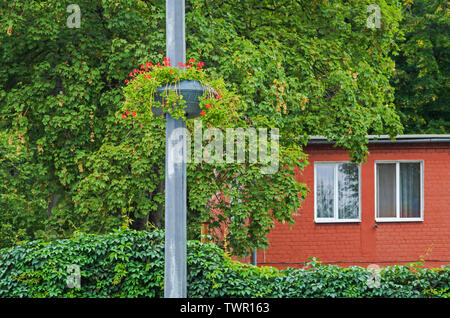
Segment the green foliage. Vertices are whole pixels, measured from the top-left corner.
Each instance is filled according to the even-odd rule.
[[[335,140],[338,145],[348,150],[356,161],[364,160],[367,151],[365,134],[398,134],[402,129],[393,104],[394,93],[389,82],[394,66],[389,54],[397,49],[395,42],[399,33],[400,8],[395,1],[377,1],[383,15],[381,29],[367,29],[367,7],[374,2],[368,1],[281,1],[260,0],[215,2],[209,3],[199,0],[193,0],[186,16],[188,26],[192,26],[186,41],[192,57],[200,57],[242,95],[248,106],[245,114],[255,126],[272,126],[281,128],[282,142],[286,145],[298,144],[305,134],[323,135]]]
[[[5,1],[0,7],[0,125],[2,136],[13,136],[13,144],[1,147],[14,147],[16,155],[6,155],[7,150],[1,150],[1,172],[0,206],[8,207],[0,211],[1,246],[8,246],[21,240],[66,238],[78,231],[103,234],[123,226],[143,230],[150,224],[161,227],[164,208],[164,128],[162,119],[152,118],[140,126],[130,115],[125,121],[120,118],[126,108],[123,82],[128,76],[131,67],[150,61],[162,61],[165,54],[165,1],[118,0],[114,1],[78,1],[81,11],[81,29],[66,26],[68,1]],[[293,215],[308,192],[305,185],[293,179],[294,167],[301,169],[308,163],[302,148],[308,134],[325,135],[349,151],[354,161],[363,161],[367,153],[366,134],[398,134],[402,129],[393,105],[393,92],[390,82],[393,66],[390,54],[397,49],[395,42],[399,33],[400,8],[394,0],[379,1],[383,16],[381,29],[366,28],[367,8],[373,1],[279,1],[259,0],[215,2],[192,0],[186,6],[186,42],[188,56],[205,62],[208,77],[221,81],[225,104],[203,119],[205,127],[280,128],[280,172],[263,176],[258,164],[230,164],[212,165],[204,162],[188,166],[189,221],[210,221],[212,228],[229,227],[228,245],[234,253],[243,254],[267,244],[266,235],[276,221],[293,223]],[[210,214],[210,200],[219,192],[226,193],[226,198],[218,197],[214,206],[224,212],[218,217]],[[12,176],[11,166],[26,174],[17,179]],[[190,233],[199,233],[199,224],[189,224]]]
[[[404,39],[400,44],[400,54],[395,58],[396,70],[392,85],[396,88],[395,103],[400,112],[401,118],[407,133],[450,133],[450,103],[449,94],[450,88],[449,51],[450,43],[449,32],[450,28],[449,7],[448,1],[442,0],[416,0],[412,1],[405,1],[404,12],[401,29],[404,34]]]
[[[164,236],[162,231],[137,231],[124,229],[102,236],[90,235],[78,233],[73,239],[55,241],[48,243],[42,241],[26,242],[13,248],[0,250],[0,297],[95,297],[99,298],[120,297],[162,297],[164,281]],[[449,297],[450,283],[450,267],[446,266],[439,269],[427,269],[415,264],[387,267],[381,269],[378,287],[369,287],[367,282],[374,274],[366,268],[358,267],[343,268],[332,265],[323,265],[314,259],[307,263],[304,269],[290,269],[280,270],[270,267],[257,267],[233,261],[215,245],[189,241],[187,246],[188,278],[188,297],[344,297]],[[71,272],[66,270],[69,265],[79,265],[81,275],[80,288],[69,288],[67,284]]]
[[[157,7],[149,7],[140,1],[119,0],[114,2],[106,1],[78,1],[81,11],[81,29],[67,27],[66,22],[69,15],[66,10],[71,1],[19,1],[3,2],[0,8],[2,31],[0,35],[0,101],[0,126],[8,135],[19,136],[21,152],[26,152],[26,161],[10,158],[17,169],[30,171],[29,180],[33,188],[22,193],[27,208],[15,205],[17,216],[21,223],[27,223],[22,211],[34,216],[35,224],[25,228],[31,239],[38,237],[51,238],[70,236],[77,229],[104,232],[123,223],[128,211],[123,212],[128,206],[128,200],[125,196],[117,197],[133,185],[133,180],[126,175],[127,170],[114,170],[115,174],[96,176],[99,184],[118,176],[121,181],[111,186],[119,192],[108,194],[119,209],[111,211],[112,217],[97,212],[95,221],[84,222],[88,210],[85,205],[78,205],[77,196],[80,182],[90,177],[83,166],[96,163],[88,162],[97,151],[111,146],[102,144],[103,138],[114,123],[114,115],[123,101],[121,85],[131,65],[135,65],[138,59],[162,59],[164,50],[164,34],[160,32],[143,33],[142,30],[159,30],[164,17],[162,9]],[[91,188],[89,201],[99,201],[97,195],[101,190]],[[101,165],[105,167],[114,154],[119,158],[120,151],[116,151],[105,157]],[[5,192],[12,194],[15,187],[2,183],[6,187]],[[10,222],[15,233],[20,229],[19,224]],[[139,168],[145,163],[132,162]],[[8,165],[1,165],[7,174]],[[126,157],[128,163],[134,158]]]
[[[44,230],[45,222],[45,214],[35,214],[37,210],[45,211],[46,205],[45,199],[35,194],[40,193],[41,187],[36,181],[40,168],[39,164],[33,163],[22,141],[24,136],[20,134],[15,135],[9,134],[5,131],[0,130],[0,164],[2,168],[0,170],[0,180],[2,180],[0,187],[0,248],[13,245],[20,241],[33,239],[35,235]]]
[[[1,275],[0,292],[1,296],[23,297],[160,297],[163,277],[164,260],[163,256],[164,246],[162,242],[163,236],[161,232],[129,231],[111,233],[105,236],[78,234],[71,240],[61,240],[48,243],[41,241],[27,242],[9,250],[5,249],[1,251]],[[67,279],[72,273],[67,271],[67,266],[72,264],[79,266],[81,270],[81,289],[68,289],[67,284]]]

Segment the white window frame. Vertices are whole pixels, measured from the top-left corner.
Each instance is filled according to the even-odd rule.
[[[339,219],[338,216],[338,164],[343,163],[353,163],[349,161],[315,161],[314,164],[314,223],[354,223],[361,222],[361,164],[357,164],[355,163],[358,167],[358,218],[348,219]],[[317,214],[317,166],[326,164],[335,166],[334,167],[334,214],[333,218],[319,218]]]
[[[424,221],[424,160],[375,160],[374,168],[375,202],[375,222],[420,222]],[[412,218],[404,218],[400,217],[400,163],[420,163],[420,201],[421,199],[420,208],[420,217]],[[377,204],[378,200],[377,185],[377,181],[378,177],[377,172],[377,164],[387,164],[396,164],[396,179],[395,177],[396,185],[396,217],[378,217],[378,209]]]

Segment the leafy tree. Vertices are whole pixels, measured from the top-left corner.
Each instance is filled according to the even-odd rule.
[[[404,14],[401,29],[404,34],[404,40],[400,44],[400,54],[395,58],[396,70],[392,85],[396,88],[395,103],[398,108],[407,133],[450,133],[450,106],[449,93],[450,88],[449,73],[449,12],[448,1],[428,0],[417,0],[413,1],[406,1],[404,5]]]
[[[344,1],[283,1],[257,0],[241,1],[235,0],[210,3],[202,1],[191,1],[192,7],[187,15],[188,35],[187,44],[194,57],[202,57],[207,65],[215,68],[245,99],[249,106],[246,115],[255,127],[269,125],[282,128],[282,143],[299,145],[299,139],[308,134],[320,134],[336,140],[336,144],[350,150],[352,157],[358,161],[363,160],[367,151],[365,135],[384,133],[394,135],[402,130],[393,105],[393,90],[389,82],[395,65],[388,55],[397,49],[395,42],[399,32],[398,23],[402,15],[397,1],[380,1],[378,4],[382,13],[381,28],[367,28],[368,10],[371,1],[348,2]]]
[[[137,59],[162,59],[164,51],[164,32],[158,32],[164,15],[161,8],[149,6],[140,1],[122,1],[108,2],[77,1],[81,11],[81,28],[69,28],[67,24],[69,1],[11,1],[1,3],[2,26],[8,29],[0,34],[1,50],[1,119],[2,125],[10,134],[23,136],[31,164],[39,165],[39,173],[34,173],[35,182],[41,186],[36,194],[48,203],[46,209],[35,209],[35,216],[47,218],[46,232],[39,235],[49,238],[68,235],[81,225],[75,221],[77,212],[73,198],[77,192],[78,184],[85,177],[83,163],[101,147],[103,139],[111,124],[111,120],[122,100],[121,85],[130,67]],[[157,31],[143,33],[144,29]]]
[[[188,56],[205,62],[210,76],[224,79],[224,90],[229,92],[227,106],[236,105],[221,122],[205,122],[205,127],[280,128],[280,171],[272,175],[262,175],[258,165],[209,165],[204,163],[188,166],[188,207],[191,220],[209,220],[212,227],[229,226],[229,245],[235,253],[243,254],[252,248],[267,245],[266,235],[275,220],[293,222],[293,214],[306,194],[306,185],[293,179],[295,167],[303,168],[307,161],[302,149],[308,134],[323,134],[350,151],[354,161],[364,160],[367,150],[365,134],[374,133],[399,134],[401,125],[393,107],[393,90],[389,82],[394,67],[389,53],[396,50],[400,9],[396,1],[381,1],[382,23],[380,29],[370,29],[366,26],[368,1],[357,2],[238,0],[208,2],[194,0],[187,1],[186,28]],[[30,206],[38,224],[25,225],[30,237],[68,237],[74,230],[102,233],[121,226],[143,229],[149,222],[157,226],[162,224],[163,199],[164,123],[156,118],[146,121],[142,127],[121,119],[120,114],[126,109],[122,90],[123,82],[132,67],[147,61],[162,61],[165,53],[165,1],[116,0],[93,1],[77,1],[81,11],[81,28],[68,28],[67,23],[69,1],[9,1],[1,4],[0,63],[0,124],[6,135],[18,136],[26,152],[25,159],[13,156],[14,165],[24,159],[23,168],[31,174],[23,199]],[[211,199],[219,192],[226,193],[225,197],[216,197],[215,207],[224,213],[217,215],[210,213]],[[8,182],[1,182],[7,194],[15,187]],[[11,174],[7,165],[1,165],[2,174]],[[7,205],[6,196],[2,195],[0,204]],[[30,204],[34,198],[41,198],[36,204]]]
[[[23,140],[24,136],[8,134],[5,130],[0,130],[0,180],[2,180],[0,187],[0,247],[10,246],[19,241],[28,240],[34,238],[34,233],[44,231],[46,217],[45,213],[35,214],[38,211],[45,211],[46,205],[45,199],[37,194],[41,193],[42,184],[37,183],[36,178],[40,173],[40,166],[32,161]]]

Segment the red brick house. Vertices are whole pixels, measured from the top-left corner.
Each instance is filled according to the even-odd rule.
[[[358,165],[350,162],[348,152],[335,147],[323,137],[311,137],[305,151],[309,156],[310,165],[298,176],[298,180],[307,184],[311,191],[307,197],[300,212],[295,217],[295,225],[291,228],[286,224],[277,224],[268,237],[270,242],[268,250],[257,250],[255,261],[259,265],[268,265],[280,268],[291,267],[302,267],[309,257],[316,257],[324,263],[344,266],[357,265],[366,267],[371,264],[382,266],[415,262],[425,258],[426,267],[439,267],[450,262],[450,135],[401,135],[394,142],[386,136],[369,136],[369,154],[366,162]]]

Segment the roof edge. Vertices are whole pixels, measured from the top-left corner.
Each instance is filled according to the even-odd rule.
[[[417,143],[440,142],[450,142],[450,134],[412,134],[410,135],[397,135],[394,140],[388,135],[366,135],[366,137],[370,143]],[[329,140],[324,136],[309,136],[308,144],[332,144],[335,142]]]

